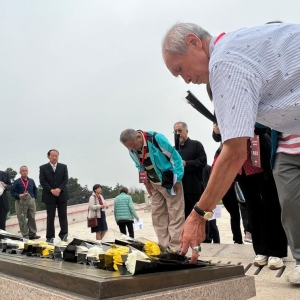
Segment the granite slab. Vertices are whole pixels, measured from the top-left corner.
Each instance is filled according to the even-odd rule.
[[[88,265],[83,265],[61,261],[57,261],[50,259],[0,253],[0,271],[11,276],[19,277],[37,283],[46,285],[95,299],[107,299],[113,297],[123,297],[133,295],[139,293],[150,293],[164,289],[169,289],[178,288],[187,285],[197,285],[201,283],[234,278],[241,278],[245,277],[244,268],[240,266],[216,264],[216,266],[212,266],[178,271],[174,272],[163,272],[133,276],[120,276],[119,272],[111,272],[94,268]]]

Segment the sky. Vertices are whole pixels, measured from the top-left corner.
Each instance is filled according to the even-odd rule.
[[[0,7],[0,169],[12,168],[18,171],[20,166],[27,165],[29,169],[29,176],[39,183],[39,166],[48,162],[46,153],[53,148],[58,149],[60,153],[59,161],[68,165],[69,175],[90,188],[97,183],[114,187],[117,183],[130,187],[144,188],[138,181],[138,173],[126,149],[119,141],[120,132],[128,128],[156,131],[163,134],[173,143],[173,124],[179,120],[188,123],[190,138],[201,141],[207,153],[208,163],[212,163],[214,154],[218,146],[212,139],[212,124],[185,102],[186,91],[191,90],[211,112],[213,107],[206,94],[205,85],[188,85],[180,78],[173,77],[164,65],[161,53],[161,41],[167,30],[177,22],[190,22],[198,24],[215,36],[241,28],[255,26],[274,20],[279,20],[290,23],[300,23],[300,3],[295,0],[278,1],[264,0],[212,0],[208,1],[190,0],[117,0],[111,1],[97,0],[42,0],[0,0]]]

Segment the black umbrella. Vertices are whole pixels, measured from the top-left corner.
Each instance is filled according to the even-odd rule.
[[[188,96],[187,94],[186,98],[189,104],[204,116],[208,119],[214,123],[217,123],[216,117],[200,102],[192,92],[188,91],[187,90]]]

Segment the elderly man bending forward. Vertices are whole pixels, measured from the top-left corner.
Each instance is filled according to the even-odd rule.
[[[140,183],[144,183],[148,192],[152,197],[152,222],[160,245],[167,247],[173,250],[179,250],[180,246],[179,239],[180,234],[184,221],[184,203],[182,183],[183,171],[182,159],[176,150],[162,134],[151,131],[146,132],[132,129],[128,129],[121,132],[120,140],[125,147],[129,149],[129,153],[139,171]]]

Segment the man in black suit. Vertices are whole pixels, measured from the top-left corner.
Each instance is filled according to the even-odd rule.
[[[39,177],[41,186],[43,187],[42,196],[42,202],[45,203],[47,212],[47,224],[46,237],[48,242],[55,237],[55,232],[54,225],[56,209],[57,208],[59,221],[61,229],[59,235],[62,240],[66,240],[68,233],[67,206],[67,201],[69,198],[67,189],[68,175],[68,170],[65,164],[58,163],[59,153],[57,150],[53,149],[48,151],[47,156],[49,160],[47,164],[40,166],[40,173]]]
[[[8,214],[9,209],[9,205],[7,196],[6,191],[10,191],[11,189],[11,181],[10,181],[8,173],[1,171],[0,172],[0,183],[2,187],[0,187],[0,229],[5,231],[7,212]]]
[[[188,127],[186,123],[181,121],[174,124],[174,134],[179,136],[179,141],[175,143],[175,147],[178,152],[182,158],[183,162],[184,170],[184,175],[182,181],[184,193],[185,211],[185,219],[189,216],[195,205],[199,200],[203,192],[202,175],[203,169],[207,164],[207,159],[205,151],[203,146],[200,142],[195,140],[191,140],[188,136]]]

